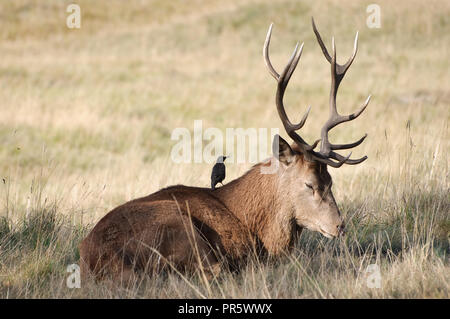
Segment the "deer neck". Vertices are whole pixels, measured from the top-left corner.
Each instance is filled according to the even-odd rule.
[[[246,174],[219,188],[213,194],[224,203],[227,207],[248,229],[252,234],[257,236],[267,250],[272,255],[276,255],[290,248],[295,231],[295,220],[292,210],[283,203],[279,185],[279,174],[261,174],[261,166],[268,165],[266,161],[253,166]]]

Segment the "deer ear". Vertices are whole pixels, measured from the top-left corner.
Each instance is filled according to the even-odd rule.
[[[277,134],[274,137],[272,145],[272,149],[274,157],[284,164],[287,165],[291,164],[294,160],[295,156],[295,154],[288,143],[282,138]]]

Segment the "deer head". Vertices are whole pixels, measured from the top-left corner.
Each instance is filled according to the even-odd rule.
[[[294,144],[290,145],[277,134],[274,139],[273,146],[274,157],[280,162],[279,188],[287,209],[294,212],[295,219],[298,226],[317,231],[330,238],[344,233],[344,223],[332,192],[332,179],[327,169],[328,165],[335,168],[340,167],[344,164],[353,165],[358,164],[366,160],[367,156],[357,159],[350,159],[351,153],[346,156],[340,155],[334,151],[338,150],[349,149],[357,146],[363,142],[367,134],[354,143],[344,144],[333,144],[329,142],[328,132],[337,125],[357,118],[366,108],[370,100],[370,95],[361,108],[355,113],[348,115],[339,114],[336,107],[336,96],[340,83],[355,57],[357,52],[358,32],[355,37],[353,54],[345,64],[341,65],[336,62],[336,51],[333,37],[332,42],[332,57],[328,52],[312,18],[312,24],[315,35],[325,57],[331,66],[331,85],[329,102],[330,116],[321,129],[321,138],[310,145],[296,132],[305,125],[310,108],[306,112],[298,124],[294,124],[288,119],[283,101],[285,90],[302,54],[303,46],[297,44],[291,57],[281,74],[274,69],[269,57],[269,48],[273,24],[269,28],[263,50],[266,65],[270,73],[277,81],[276,104],[278,114],[289,137],[293,140]],[[314,151],[319,142],[321,142],[320,151]]]

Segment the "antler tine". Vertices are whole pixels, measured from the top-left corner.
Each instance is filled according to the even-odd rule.
[[[271,37],[272,30],[273,26],[273,23],[272,22],[267,33],[265,41],[263,48],[263,54],[265,61],[265,63],[271,75],[277,80],[278,80],[280,76],[276,71],[272,65],[270,61],[269,54],[269,48]]]
[[[337,153],[332,151],[329,157],[335,159],[339,161],[344,161],[345,163],[346,164],[351,165],[355,165],[360,163],[364,161],[369,157],[365,156],[364,156],[358,159],[349,159],[349,155],[348,157],[345,157]]]
[[[323,128],[327,130],[328,131],[334,127],[342,123],[350,121],[356,119],[365,110],[369,103],[371,98],[370,94],[360,109],[353,113],[345,116],[338,114],[336,107],[335,99],[335,95],[334,93],[333,99],[330,103],[331,114],[329,119]],[[331,101],[331,96],[330,99]]]
[[[354,44],[354,48],[352,56],[349,59],[346,63],[342,66],[344,70],[343,72],[344,74],[353,62],[356,56],[358,48],[358,41],[359,31],[357,31],[355,37]]]
[[[305,151],[311,149],[311,146],[302,139],[295,131],[303,127],[309,114],[311,107],[309,107],[298,124],[292,124],[287,115],[285,109],[284,103],[283,101],[285,90],[302,54],[303,42],[298,51],[298,42],[293,53],[282,74],[281,75],[278,80],[278,85],[276,97],[276,103],[278,112],[286,131],[290,137],[300,145],[304,147]]]
[[[329,54],[327,49],[323,42],[319,32],[318,31],[315,24],[314,19],[312,16],[312,22],[313,30],[316,36],[318,42],[326,59],[331,63],[331,59],[332,61],[330,54]]]
[[[281,76],[284,80],[283,81],[283,86],[286,87],[295,69],[296,68],[302,53],[303,49],[304,43],[301,44],[300,49],[298,49],[298,41],[292,55]]]
[[[340,160],[339,158],[338,162],[335,162],[330,159],[331,158],[337,159],[338,158],[330,157],[326,157],[319,153],[315,153],[313,156],[316,160],[327,165],[337,168],[341,167],[344,163],[348,164],[349,161],[354,161],[349,159],[352,153],[351,151],[347,157],[344,157],[336,153],[334,153],[340,156]]]
[[[330,146],[332,150],[337,150],[348,149],[353,148],[361,144],[365,139],[368,136],[367,133],[357,141],[352,143],[344,144],[331,144],[330,142]]]
[[[355,37],[354,44],[354,49],[352,55],[344,65],[341,65],[336,62],[336,72],[340,77],[344,75],[350,66],[353,62],[356,56],[358,47],[358,40],[359,32],[357,32]],[[332,63],[332,58],[327,49],[315,24],[314,18],[312,16],[312,22],[313,30],[316,36],[318,42],[325,57],[329,63]]]
[[[311,107],[309,107],[298,124],[293,124],[289,119],[286,113],[283,101],[285,90],[293,73],[297,66],[303,50],[304,42],[300,45],[297,43],[292,55],[280,76],[274,68],[269,57],[269,48],[273,24],[273,22],[269,28],[264,45],[263,52],[265,63],[271,75],[276,79],[278,84],[276,96],[276,103],[278,114],[287,133],[304,151],[311,150],[316,147],[319,141],[317,141],[311,146],[302,139],[295,131],[303,127],[309,114]]]

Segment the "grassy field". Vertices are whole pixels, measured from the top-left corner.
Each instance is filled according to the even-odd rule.
[[[293,0],[217,1],[144,1],[139,0],[77,1],[81,8],[81,29],[67,29],[66,22],[68,1],[14,0],[0,3],[0,262],[0,298],[141,297],[164,298],[236,297],[251,298],[450,298],[449,110],[450,100],[450,3],[446,1],[377,1],[381,9],[381,29],[366,27],[366,7],[374,1],[297,1]],[[277,69],[282,69],[291,53],[296,41],[305,42],[304,52],[285,97],[291,119],[297,120],[309,104],[313,108],[302,134],[308,142],[316,139],[328,114],[329,67],[314,37],[310,22],[311,15],[315,20],[326,44],[335,36],[339,63],[351,54],[354,34],[359,30],[359,52],[339,91],[338,106],[342,113],[352,113],[371,93],[373,98],[368,108],[360,118],[331,132],[332,140],[338,142],[354,141],[367,131],[369,138],[353,152],[355,157],[366,154],[370,158],[361,165],[330,169],[334,182],[334,194],[346,220],[348,235],[343,239],[331,240],[305,230],[292,254],[270,263],[251,259],[239,274],[225,273],[208,285],[197,278],[174,275],[146,280],[131,288],[117,287],[110,283],[83,283],[82,289],[68,289],[66,266],[79,261],[78,244],[98,220],[117,205],[173,184],[208,186],[211,164],[175,164],[170,159],[172,129],[179,127],[193,128],[194,120],[202,119],[204,128],[261,127],[279,127],[282,136],[286,137],[276,113],[274,101],[276,84],[266,70],[261,52],[268,25],[275,23],[271,46],[271,58]],[[365,271],[368,265],[375,263],[381,268],[381,288],[368,288]],[[227,182],[239,176],[252,164],[227,163]]]

